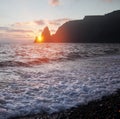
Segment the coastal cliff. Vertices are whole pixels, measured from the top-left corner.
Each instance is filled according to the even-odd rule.
[[[70,21],[65,23],[61,26],[59,27],[57,31],[52,37],[53,41],[56,42],[65,42],[82,43],[120,43],[120,10],[103,15],[97,16],[85,16],[83,20],[78,20]]]

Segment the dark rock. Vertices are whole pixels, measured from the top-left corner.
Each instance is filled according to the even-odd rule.
[[[34,42],[35,43],[39,42],[38,41],[38,36],[36,36]]]
[[[82,20],[76,20],[67,22],[58,28],[57,32],[52,36],[52,38],[54,41],[55,42],[71,42],[78,43],[76,42],[85,43],[120,43],[120,10],[119,10],[108,14],[99,16],[87,16]]]
[[[51,38],[50,31],[48,27],[45,27],[41,35],[43,37],[43,41],[46,42],[52,42]]]

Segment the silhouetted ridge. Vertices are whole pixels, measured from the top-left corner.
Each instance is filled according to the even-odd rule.
[[[73,42],[78,43],[76,42],[85,43],[116,43],[120,43],[120,10],[116,11],[115,11],[102,16],[103,15],[95,16],[87,16],[82,20],[76,20],[67,22],[58,28],[58,29],[54,36],[52,36],[52,39],[56,42]]]
[[[117,11],[114,11],[110,13],[105,14],[105,16],[118,16],[116,17],[120,16],[120,10],[115,10]]]

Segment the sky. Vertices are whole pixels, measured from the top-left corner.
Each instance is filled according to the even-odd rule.
[[[0,41],[26,41],[33,41],[35,37],[36,36],[40,35],[42,31],[45,26],[48,26],[51,32],[51,34],[54,34],[59,27],[60,26],[64,23],[70,20],[75,20],[82,19],[87,15],[103,15],[107,13],[111,12],[115,10],[120,10],[120,0],[0,0]]]

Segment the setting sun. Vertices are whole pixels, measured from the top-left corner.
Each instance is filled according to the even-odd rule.
[[[43,42],[43,36],[42,35],[40,36],[36,36],[35,41],[35,43],[39,43]]]

